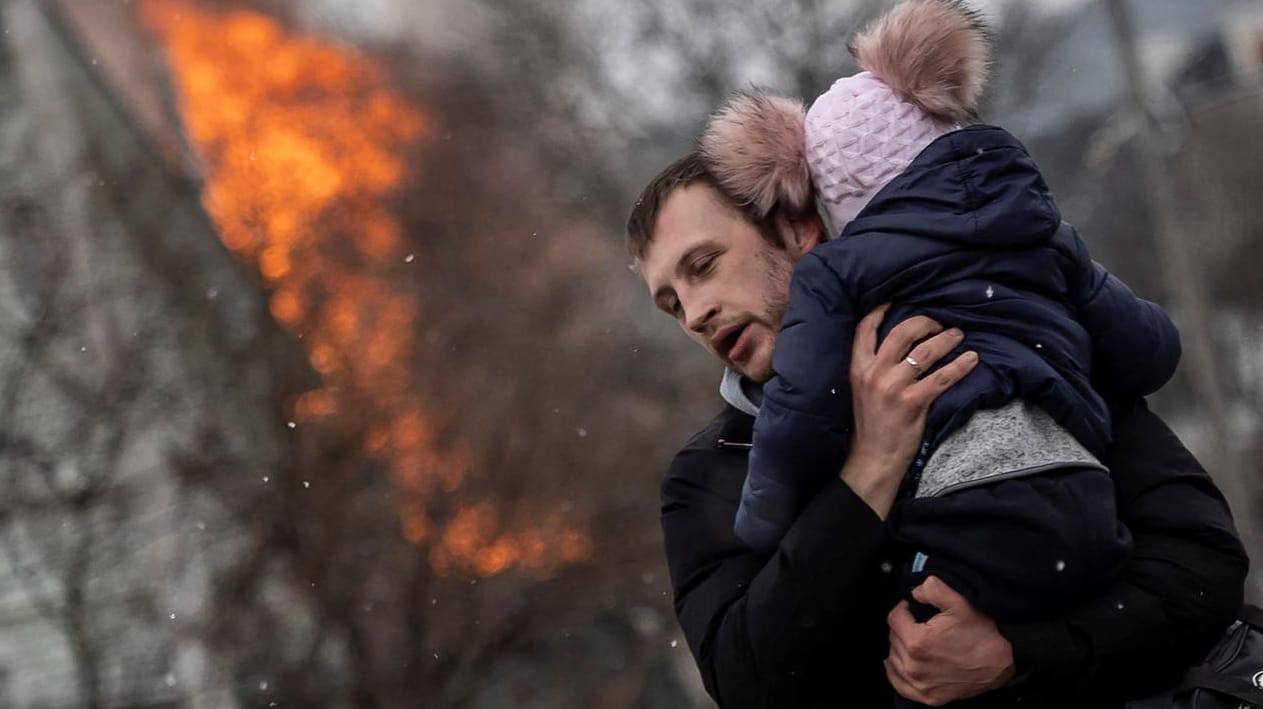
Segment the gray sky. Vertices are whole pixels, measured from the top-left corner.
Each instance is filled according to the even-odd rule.
[[[456,49],[474,43],[480,34],[480,26],[487,16],[478,3],[456,0],[428,0],[424,3],[413,0],[305,0],[297,5],[299,13],[314,25],[323,27],[353,40],[380,41],[422,41],[435,50]],[[996,8],[1011,2],[1030,2],[1049,12],[1056,12],[1084,4],[1092,0],[973,0],[973,4],[986,12],[994,12]]]

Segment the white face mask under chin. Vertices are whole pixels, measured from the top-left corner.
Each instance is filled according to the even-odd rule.
[[[742,375],[731,369],[725,368],[720,387],[720,394],[724,401],[741,411],[752,416],[757,416],[759,407],[758,385],[745,379]],[[749,387],[755,388],[757,392],[752,392],[746,388]]]

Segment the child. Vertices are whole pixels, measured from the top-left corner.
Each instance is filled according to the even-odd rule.
[[[796,101],[762,94],[738,95],[711,118],[700,145],[723,189],[767,213],[806,215],[818,208],[839,236],[812,249],[798,263],[755,429],[754,442],[735,532],[752,547],[771,553],[815,490],[840,470],[848,449],[851,419],[848,357],[857,320],[881,303],[894,303],[879,336],[910,315],[923,314],[967,334],[957,353],[975,349],[981,361],[966,379],[939,397],[929,411],[920,455],[908,472],[889,522],[893,537],[906,545],[909,559],[902,576],[905,594],[927,574],[935,574],[995,619],[1033,617],[1068,605],[1111,578],[1130,555],[1130,535],[1116,521],[1112,486],[1099,459],[1110,438],[1110,414],[1102,394],[1122,403],[1155,391],[1170,378],[1180,357],[1178,333],[1165,313],[1093,263],[1074,229],[1063,221],[1034,162],[1015,138],[996,126],[959,125],[972,119],[987,76],[989,40],[975,13],[949,0],[906,0],[857,38],[852,48],[863,72],[839,80],[806,111]],[[929,374],[909,353],[909,379]]]

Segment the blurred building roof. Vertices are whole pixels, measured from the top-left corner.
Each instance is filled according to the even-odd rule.
[[[97,0],[48,0],[43,6],[55,29],[61,33],[74,54],[87,65],[91,74],[104,85],[106,92],[163,157],[169,169],[182,176],[197,179],[201,173],[197,160],[186,139],[173,102],[164,59],[160,48],[141,24],[138,5],[130,0],[101,1]]]
[[[1035,101],[998,120],[1030,138],[1056,133],[1079,116],[1111,110],[1123,93],[1124,86],[1109,18],[1103,3],[1092,2],[1067,11],[1064,36],[1050,54],[1040,76]],[[1130,5],[1142,57],[1151,79],[1167,84],[1214,44],[1230,49],[1231,62],[1219,71],[1249,72],[1248,63],[1259,63],[1263,35],[1250,29],[1263,27],[1263,0],[1133,0]]]

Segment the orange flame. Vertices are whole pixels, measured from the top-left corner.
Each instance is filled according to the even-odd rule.
[[[204,203],[226,247],[256,264],[270,291],[270,309],[276,320],[303,337],[310,364],[324,378],[323,388],[300,395],[292,406],[296,421],[331,420],[357,406],[371,406],[370,420],[381,421],[364,438],[365,453],[385,463],[400,494],[401,531],[413,543],[429,542],[431,564],[440,574],[455,571],[492,575],[513,568],[542,571],[589,557],[591,545],[584,534],[555,518],[536,528],[511,532],[500,529],[493,509],[486,502],[463,507],[437,532],[425,503],[434,494],[459,488],[467,470],[466,452],[436,447],[432,421],[417,403],[419,387],[409,367],[420,312],[400,269],[406,269],[400,225],[386,205],[408,177],[409,166],[399,157],[429,137],[431,120],[425,111],[389,87],[385,70],[374,61],[324,39],[292,32],[268,16],[244,10],[210,12],[187,0],[143,0],[142,18],[166,46],[187,131],[205,163]]]

